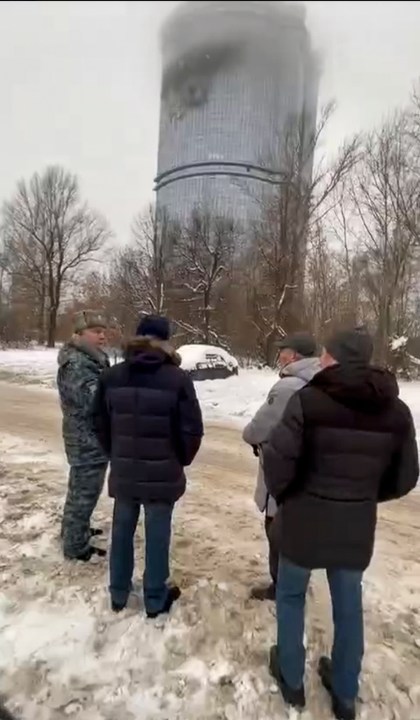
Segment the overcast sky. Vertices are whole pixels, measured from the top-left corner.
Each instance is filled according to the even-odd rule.
[[[10,195],[17,180],[52,163],[61,163],[79,175],[84,196],[107,217],[120,242],[127,242],[132,215],[152,198],[152,185],[156,164],[160,72],[158,34],[160,22],[177,2],[145,2],[101,1],[63,2],[31,0],[27,2],[4,2],[0,4],[0,200]],[[386,112],[405,101],[420,70],[420,2],[315,1],[308,3],[308,22],[315,46],[322,51],[324,62],[322,98],[338,100],[338,111],[329,130],[328,145],[333,147],[347,135],[378,122]]]

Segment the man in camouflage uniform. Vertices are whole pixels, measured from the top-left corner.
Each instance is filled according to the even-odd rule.
[[[109,360],[103,349],[106,344],[106,322],[100,314],[89,310],[76,313],[73,338],[59,351],[57,383],[63,416],[63,436],[67,458],[70,468],[69,481],[62,522],[62,539],[65,558],[87,561],[95,554],[103,556],[106,552],[91,545],[91,536],[101,532],[90,530],[90,520],[103,488],[107,466],[107,460],[93,432],[92,405],[100,375],[109,365]]]

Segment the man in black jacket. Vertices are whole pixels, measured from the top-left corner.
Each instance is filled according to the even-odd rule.
[[[305,653],[303,642],[305,596],[312,568],[326,569],[333,607],[334,641],[331,658],[321,658],[319,665],[321,680],[331,696],[334,715],[340,720],[353,720],[356,716],[356,699],[364,649],[362,595],[362,577],[371,560],[374,544],[378,502],[396,499],[408,494],[416,485],[419,473],[414,424],[408,407],[398,399],[398,388],[394,375],[370,366],[372,343],[370,336],[363,330],[339,332],[327,342],[321,360],[322,371],[291,399],[281,422],[274,429],[263,449],[264,474],[269,492],[282,507],[282,522],[276,533],[281,557],[277,588],[278,643],[270,651],[270,669],[279,684],[286,702],[297,707],[305,706],[304,679]]]
[[[184,493],[186,488],[185,467],[191,464],[199,448],[203,434],[202,416],[192,381],[180,367],[180,358],[169,343],[170,329],[168,319],[157,316],[147,316],[141,320],[135,338],[127,344],[125,361],[106,371],[101,378],[95,402],[95,425],[97,436],[110,461],[109,494],[115,499],[110,564],[110,588],[112,608],[117,612],[125,608],[131,589],[134,564],[134,549],[133,540],[139,517],[140,507],[144,505],[146,545],[145,549],[144,596],[146,612],[149,618],[168,612],[180,595],[179,587],[168,586],[171,522],[174,505]]]

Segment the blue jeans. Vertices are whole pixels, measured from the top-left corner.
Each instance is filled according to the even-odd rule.
[[[151,503],[144,506],[145,516],[145,569],[143,579],[143,587],[145,607],[147,612],[159,612],[163,609],[168,596],[169,558],[173,505],[169,504]],[[134,536],[138,522],[141,508],[140,503],[119,500],[115,500],[114,506],[110,563],[110,591],[112,601],[118,604],[125,605],[132,588],[132,579],[134,567]]]
[[[332,653],[332,687],[335,694],[340,700],[354,701],[357,697],[359,678],[364,650],[363,613],[362,596],[362,572],[347,570],[333,569],[327,571],[328,580],[333,608],[334,638]],[[304,628],[305,599],[311,571],[297,566],[284,559],[280,559],[277,587],[278,654],[280,670],[285,681],[292,688],[297,689],[303,685],[305,665]]]

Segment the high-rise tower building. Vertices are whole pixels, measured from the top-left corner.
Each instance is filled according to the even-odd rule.
[[[305,23],[305,9],[299,5],[277,2],[215,1],[210,2],[187,2],[180,5],[165,23],[162,33],[163,74],[162,78],[160,132],[156,186],[158,211],[164,210],[170,218],[186,220],[196,208],[230,216],[245,223],[256,216],[258,205],[255,201],[264,192],[271,192],[282,180],[281,137],[289,123],[303,116],[308,130],[315,128],[318,87],[318,69]]]

